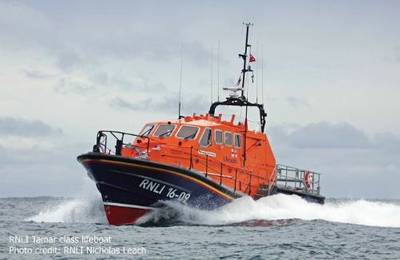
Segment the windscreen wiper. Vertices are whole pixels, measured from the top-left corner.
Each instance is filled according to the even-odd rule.
[[[196,133],[197,132],[194,133],[190,135],[185,137],[184,140],[193,139],[195,137]]]
[[[162,137],[168,135],[173,131],[171,130],[167,130],[167,131],[159,135],[158,137]]]

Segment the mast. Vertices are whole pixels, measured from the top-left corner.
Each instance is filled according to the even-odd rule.
[[[242,85],[241,96],[242,100],[247,101],[247,98],[244,96],[245,78],[247,72],[252,72],[252,70],[250,66],[247,67],[247,50],[252,46],[248,44],[249,29],[250,25],[254,25],[250,23],[245,23],[246,27],[246,32],[245,47],[244,54],[239,54],[240,58],[241,56],[243,60],[242,79]],[[245,108],[245,125],[244,138],[243,145],[244,143],[243,158],[243,166],[246,166],[247,156],[247,141],[248,121],[248,106],[246,103]]]
[[[218,106],[236,106],[245,107],[246,111],[245,120],[245,128],[244,137],[246,137],[247,131],[247,127],[248,107],[257,107],[259,111],[259,117],[261,128],[261,132],[264,133],[266,121],[267,114],[264,109],[264,105],[258,103],[258,98],[255,103],[253,103],[247,100],[247,98],[244,94],[245,80],[245,76],[247,72],[253,72],[250,66],[247,65],[247,60],[248,48],[251,48],[251,46],[248,42],[249,38],[249,27],[254,25],[251,23],[243,23],[246,27],[246,32],[245,49],[243,54],[239,54],[239,57],[243,59],[243,67],[241,73],[241,81],[242,85],[243,86],[239,87],[240,83],[239,83],[233,88],[228,87],[223,89],[228,91],[232,91],[232,94],[227,97],[225,101],[217,101],[212,103],[209,110],[209,114],[212,116],[215,116],[215,111]],[[235,95],[236,91],[241,91],[241,95]],[[244,159],[246,156],[245,151],[244,153]],[[246,138],[243,139],[246,140]]]
[[[261,132],[264,133],[266,121],[267,114],[264,109],[264,105],[258,103],[258,100],[254,103],[248,101],[246,96],[244,94],[245,78],[246,72],[253,72],[250,66],[247,66],[247,56],[248,52],[246,51],[252,46],[248,43],[249,37],[249,27],[253,25],[252,23],[243,23],[246,27],[246,34],[245,49],[243,54],[239,54],[239,57],[243,59],[243,67],[241,73],[241,81],[242,85],[243,86],[239,87],[240,83],[239,83],[233,88],[222,88],[228,91],[232,91],[232,94],[227,97],[225,101],[219,101],[213,102],[209,109],[209,113],[211,116],[215,116],[215,111],[218,106],[238,106],[246,108],[246,117],[245,122],[246,126],[245,135],[247,131],[247,111],[248,107],[257,107],[259,111],[259,117],[261,128]],[[241,95],[235,95],[236,91],[241,91]]]
[[[220,90],[220,42],[218,39],[217,56],[217,101],[220,101],[220,92],[219,94]]]
[[[247,72],[252,72],[252,70],[249,65],[249,67],[247,67],[247,52],[249,47],[250,49],[251,45],[249,43],[248,45],[249,27],[254,25],[251,23],[244,23],[242,24],[246,25],[246,33],[245,46],[244,53],[238,55],[243,59],[242,78],[242,83],[241,98],[246,101],[246,97],[244,96],[245,78]]]

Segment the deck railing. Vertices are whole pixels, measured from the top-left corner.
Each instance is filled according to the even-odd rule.
[[[149,152],[150,142],[150,138],[146,136],[135,134],[120,131],[108,130],[101,130],[97,132],[96,143],[93,147],[93,152],[99,152],[109,154],[117,155],[121,155],[122,148],[132,146],[133,140],[138,137],[148,140],[146,149],[147,153]],[[115,141],[115,146],[111,148],[108,144],[108,138],[112,136]],[[128,142],[127,139],[128,137],[131,137]]]
[[[318,173],[289,166],[283,165],[278,164],[276,168],[276,184],[278,187],[282,187],[286,189],[290,189],[296,191],[296,190],[319,195],[320,193],[320,173]]]
[[[240,191],[247,194],[255,193],[260,187],[259,184],[268,184],[268,194],[271,192],[274,185],[287,189],[315,194],[320,194],[320,174],[315,172],[300,169],[283,165],[275,165],[275,173],[269,178],[257,175],[240,167],[222,162],[197,149],[192,146],[172,145],[168,144],[168,152],[163,152],[161,156],[180,160],[179,166],[191,170],[195,170],[203,174],[206,178],[210,178],[222,185],[227,182],[232,181],[233,189],[234,192]],[[96,143],[93,147],[93,152],[97,152],[121,156],[123,147],[131,148],[137,151],[140,158],[147,159],[150,151],[158,145],[162,145],[159,139],[153,139],[147,136],[118,131],[106,130],[102,130],[97,133]],[[113,138],[115,142],[115,146],[111,146],[109,138]],[[228,170],[230,170],[230,175],[224,174]],[[265,175],[267,175],[267,166],[265,169]]]
[[[258,189],[258,185],[253,185],[253,183],[257,178],[259,182],[268,183],[268,178],[254,174],[239,167],[225,163],[215,159],[207,154],[201,153],[200,149],[196,149],[192,146],[176,146],[168,144],[168,150],[177,152],[172,154],[167,152],[163,153],[162,156],[178,159],[182,162],[186,161],[187,165],[185,167],[185,163],[182,163],[178,166],[192,170],[196,170],[203,174],[207,178],[211,178],[222,186],[227,179],[232,181],[234,192],[241,191],[246,194],[250,194]],[[118,131],[108,130],[100,130],[97,134],[96,143],[93,147],[93,152],[97,152],[120,156],[123,147],[131,148],[137,151],[143,150],[144,144],[147,156],[153,145],[160,145],[160,140],[155,140],[147,136]],[[147,140],[138,145],[134,145],[135,138],[143,139]],[[231,170],[231,175],[225,174],[227,169]],[[115,141],[115,146],[113,146],[112,141],[108,140],[111,138]],[[249,180],[245,182],[241,181],[244,179]],[[148,158],[145,155],[141,158]],[[195,167],[195,163],[200,167]],[[242,177],[246,175],[246,179]],[[203,169],[200,171],[199,168]]]

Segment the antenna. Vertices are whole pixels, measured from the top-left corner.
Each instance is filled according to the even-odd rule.
[[[212,105],[213,101],[213,84],[214,84],[213,80],[214,74],[213,76],[214,64],[214,48],[212,45],[211,49],[210,62],[211,71],[210,72],[210,102]]]
[[[180,67],[179,84],[179,93],[178,110],[178,119],[180,119],[184,116],[181,115],[182,99],[182,79],[183,61],[183,47],[181,43],[180,50]]]
[[[258,89],[259,85],[258,87],[259,83],[258,79],[258,75],[257,73],[259,72],[259,68],[256,64],[256,103],[258,103]],[[256,46],[258,46],[257,43],[257,41],[255,41]],[[258,47],[256,47],[257,52],[258,51]]]
[[[217,101],[221,100],[220,99],[220,42],[218,39],[217,56]]]
[[[261,45],[261,89],[262,95],[261,93],[262,97],[260,98],[262,98],[261,102],[264,103],[264,66],[263,45]]]

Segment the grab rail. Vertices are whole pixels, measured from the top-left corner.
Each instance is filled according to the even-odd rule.
[[[237,188],[237,183],[241,181],[238,178],[238,174],[242,175],[247,175],[249,178],[249,182],[246,187],[247,187],[245,193],[250,193],[251,191],[250,185],[256,187],[250,183],[256,178],[260,180],[268,181],[268,178],[253,174],[249,171],[248,171],[236,166],[227,164],[215,159],[211,158],[206,154],[201,154],[193,153],[193,151],[201,151],[198,149],[196,150],[191,147],[183,147],[179,146],[177,149],[171,148],[171,144],[169,149],[173,151],[178,151],[181,153],[178,155],[172,155],[168,153],[161,155],[184,160],[189,160],[189,165],[188,169],[192,169],[194,164],[193,161],[205,167],[204,172],[205,177],[212,176],[218,177],[219,183],[222,184],[222,179],[234,179],[235,183],[234,192]],[[222,171],[227,168],[231,169],[235,174],[233,175],[224,175]],[[183,148],[190,149],[190,153],[186,152]],[[213,161],[214,167],[211,164]]]
[[[320,178],[321,174],[316,172],[311,171],[297,168],[285,165],[277,164],[276,169],[276,185],[283,188],[288,189],[301,191],[305,192],[320,195]]]
[[[199,164],[205,167],[204,177],[213,176],[217,178],[221,186],[223,183],[223,179],[233,179],[234,183],[234,192],[241,190],[249,194],[251,193],[253,187],[258,188],[251,184],[256,177],[259,180],[269,181],[268,179],[259,175],[255,175],[245,169],[224,163],[218,160],[212,158],[207,154],[198,153],[201,149],[196,149],[192,146],[184,147],[180,146],[172,147],[169,144],[169,149],[179,151],[179,155],[167,153],[162,156],[176,157],[182,160],[188,160],[188,169],[194,168],[194,161]],[[126,143],[126,137],[128,136],[146,139],[146,158],[148,156],[152,139],[150,137],[126,132],[110,130],[101,130],[97,132],[96,143],[93,147],[93,152],[97,152],[121,156],[123,147],[131,147],[136,150],[144,149],[144,145],[134,145],[133,139]],[[223,172],[228,166],[235,173],[231,175],[224,175]],[[113,150],[110,146],[108,138],[112,137],[115,141],[115,146]],[[248,183],[244,183],[238,178],[244,175],[248,176]],[[159,139],[154,144],[160,145]],[[185,151],[186,148],[189,151]]]
[[[281,188],[320,195],[320,173],[305,170],[285,165],[277,164],[274,169],[275,173],[268,178],[258,175],[253,174],[252,172],[237,166],[225,163],[210,157],[207,153],[199,153],[200,149],[196,149],[192,146],[184,146],[180,145],[175,147],[169,144],[168,147],[169,151],[174,151],[180,153],[163,153],[161,156],[175,157],[179,160],[187,160],[186,166],[189,170],[194,168],[194,163],[201,165],[205,169],[203,173],[205,177],[212,176],[215,181],[219,181],[220,186],[223,184],[223,179],[230,179],[234,181],[234,193],[238,190],[250,194],[254,187],[257,189],[256,185],[252,185],[256,177],[260,186],[263,182],[268,184],[268,195],[272,190],[273,186]],[[121,156],[123,147],[132,148],[137,151],[141,158],[148,158],[152,140],[150,137],[126,132],[109,130],[101,130],[97,132],[96,143],[93,147],[93,152],[97,152]],[[112,137],[115,141],[114,150],[109,145],[109,138]],[[233,175],[224,175],[224,169],[230,168]],[[154,140],[155,147],[163,144],[158,140]],[[138,138],[134,143],[133,139],[127,141],[127,136]],[[244,174],[246,183],[242,181]],[[140,140],[144,139],[147,141]]]
[[[147,139],[147,146],[146,150],[148,154],[149,150],[150,144],[150,138],[146,136],[130,133],[120,131],[108,130],[101,130],[97,132],[96,143],[93,147],[93,152],[99,152],[111,154],[114,151],[107,146],[108,137],[107,133],[114,137],[115,141],[116,139],[114,154],[117,155],[121,155],[121,152],[124,145],[127,146],[132,146],[132,142],[129,142],[125,143],[123,139],[127,136],[137,137]]]

